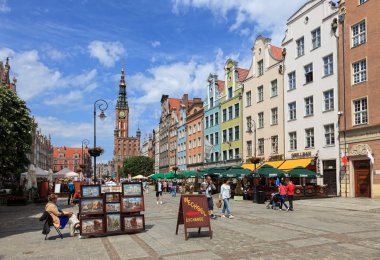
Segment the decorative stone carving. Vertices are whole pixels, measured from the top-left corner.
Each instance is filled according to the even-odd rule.
[[[354,145],[349,152],[349,155],[347,156],[367,156],[367,149],[372,155],[372,150],[370,146],[367,144],[356,144],[358,145]]]

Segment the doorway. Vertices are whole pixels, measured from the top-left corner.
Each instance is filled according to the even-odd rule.
[[[327,185],[327,195],[334,196],[338,195],[337,194],[337,182],[336,165],[336,161],[334,160],[326,160],[324,161],[323,162],[323,184],[326,185]]]
[[[355,185],[355,196],[358,197],[367,197],[367,198],[371,197],[371,190],[370,169],[370,164],[369,160],[362,160],[360,161],[355,161],[354,164]]]

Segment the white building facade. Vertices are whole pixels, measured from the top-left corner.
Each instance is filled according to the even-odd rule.
[[[310,0],[288,19],[286,33],[281,46],[286,49],[284,80],[285,158],[317,157],[316,171],[323,175],[323,179],[318,179],[319,184],[326,184],[328,195],[336,195],[340,194],[338,118],[338,92],[337,33],[332,26],[333,20],[337,18],[337,8],[332,1],[324,0]]]

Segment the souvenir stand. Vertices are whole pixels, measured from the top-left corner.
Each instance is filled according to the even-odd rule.
[[[80,230],[80,234],[86,236],[132,233],[145,230],[145,223],[144,214],[140,213],[145,210],[144,203],[143,187],[141,182],[126,182],[121,184],[121,192],[108,192],[102,193],[101,185],[81,185],[81,197],[79,205],[79,217],[81,226]]]

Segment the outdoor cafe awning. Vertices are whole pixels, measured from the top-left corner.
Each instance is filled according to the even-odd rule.
[[[282,164],[285,162],[282,160],[279,161],[271,161],[265,162],[261,164],[257,164],[256,166],[256,170],[258,169],[264,165],[268,165],[274,167],[272,168],[277,168]],[[248,169],[252,171],[254,171],[255,169],[255,165],[251,163],[247,163],[242,165],[243,168]]]
[[[313,158],[303,158],[299,159],[293,159],[287,160],[282,164],[278,167],[281,170],[286,171],[286,172],[291,170],[295,168],[300,166],[305,168],[315,159]]]

